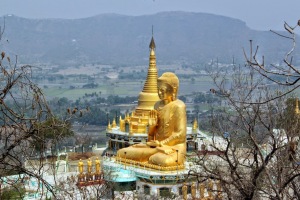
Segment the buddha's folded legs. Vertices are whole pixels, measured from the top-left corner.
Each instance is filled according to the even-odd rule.
[[[184,163],[185,158],[185,154],[181,153],[181,151],[177,152],[179,153],[175,152],[170,154],[166,154],[161,152],[159,152],[153,155],[149,158],[149,163],[156,165],[158,165],[164,167],[172,166],[181,165]]]
[[[132,147],[125,148],[118,150],[117,154],[117,158],[118,157],[124,158],[141,162],[146,162],[150,159],[148,158],[159,151],[155,148],[153,148],[147,147],[145,144],[145,147]]]

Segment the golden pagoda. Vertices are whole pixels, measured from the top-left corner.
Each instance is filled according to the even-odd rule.
[[[147,76],[142,92],[140,92],[138,100],[138,105],[136,109],[132,112],[131,117],[127,116],[126,115],[125,119],[120,118],[120,130],[125,132],[129,132],[130,134],[139,133],[147,134],[147,128],[149,117],[149,112],[153,109],[154,105],[159,99],[157,88],[157,82],[158,74],[156,64],[155,48],[156,48],[153,36],[152,35],[151,41],[149,47],[150,51],[149,62],[149,66]]]
[[[148,72],[146,81],[143,88],[142,92],[140,92],[138,102],[138,106],[136,109],[136,115],[148,115],[150,110],[153,110],[153,107],[156,102],[159,101],[158,93],[157,88],[157,82],[158,76],[156,64],[155,48],[155,44],[153,36],[152,35],[151,41],[149,47],[150,51],[149,64]]]

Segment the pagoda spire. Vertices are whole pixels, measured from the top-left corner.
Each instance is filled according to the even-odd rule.
[[[153,32],[153,25],[152,28],[152,36],[151,41],[149,45],[150,51],[153,50],[155,50],[156,46],[154,41]]]
[[[149,45],[150,52],[149,61],[149,65],[147,77],[143,90],[143,92],[150,93],[156,93],[157,95],[157,80],[158,76],[156,64],[156,59],[155,50],[156,46],[154,41],[153,34],[151,40],[151,41]]]

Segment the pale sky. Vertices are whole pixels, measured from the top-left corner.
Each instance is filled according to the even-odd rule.
[[[300,0],[0,0],[0,16],[8,14],[13,14],[21,17],[30,18],[66,18],[71,19],[88,17],[104,13],[113,13],[129,15],[137,15],[152,14],[164,11],[188,11],[209,13],[231,17],[243,20],[250,28],[260,30],[267,30],[271,29],[278,30],[282,30],[284,21],[288,22],[291,25],[296,25],[298,20],[300,17]]]

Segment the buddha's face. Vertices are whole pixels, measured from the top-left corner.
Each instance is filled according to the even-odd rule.
[[[158,95],[161,100],[168,101],[168,102],[172,101],[173,92],[173,88],[168,84],[161,82],[159,82],[158,85]]]

